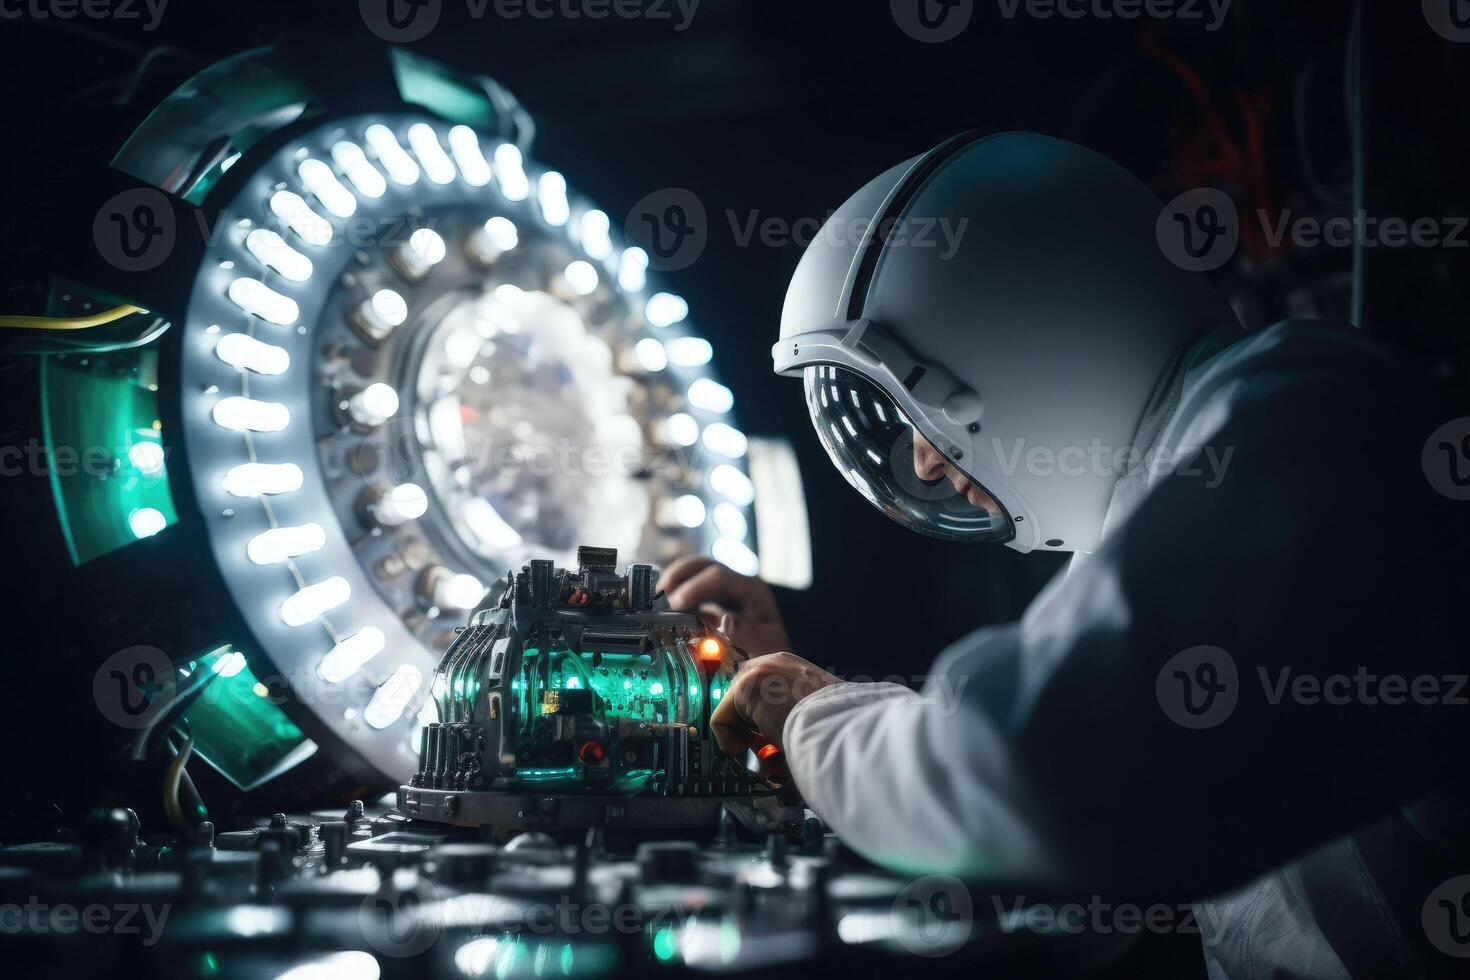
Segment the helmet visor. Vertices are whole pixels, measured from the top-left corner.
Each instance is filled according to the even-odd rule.
[[[936,451],[913,426],[885,390],[854,371],[831,365],[815,365],[804,368],[804,384],[809,412],[818,435],[836,467],[853,487],[891,518],[912,529],[942,539],[985,542],[1005,542],[1013,537],[1012,521],[992,494]]]

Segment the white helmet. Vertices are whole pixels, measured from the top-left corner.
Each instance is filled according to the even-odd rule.
[[[774,360],[777,373],[805,376],[809,411],[830,457],[850,483],[890,517],[918,531],[948,539],[1006,542],[1018,550],[1090,551],[1096,546],[1116,482],[1135,463],[1134,442],[1142,418],[1194,340],[1234,319],[1203,273],[1177,267],[1161,250],[1155,230],[1162,206],[1143,183],[1106,157],[1071,143],[1027,132],[982,136],[969,132],[881,174],[836,210],[803,256],[787,293]],[[949,482],[920,480],[913,463],[914,429],[999,505],[1003,514],[972,505]]]

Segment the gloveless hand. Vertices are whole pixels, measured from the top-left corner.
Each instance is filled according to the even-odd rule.
[[[733,643],[754,656],[789,649],[790,642],[771,587],[759,579],[739,574],[710,558],[699,556],[688,556],[672,563],[661,575],[659,584],[675,610],[697,612],[704,623],[725,633]]]

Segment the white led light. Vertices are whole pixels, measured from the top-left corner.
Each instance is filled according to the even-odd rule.
[[[445,358],[450,365],[461,370],[468,368],[476,361],[485,345],[485,340],[478,332],[468,329],[458,329],[447,335],[444,344]]]
[[[362,149],[355,143],[343,140],[333,145],[331,152],[334,163],[343,170],[349,180],[359,193],[371,199],[378,199],[385,193],[387,184],[385,178],[368,160]]]
[[[233,496],[244,498],[295,492],[301,488],[304,482],[304,474],[300,467],[293,463],[275,464],[252,462],[236,466],[229,471],[222,480],[224,489]]]
[[[314,269],[310,259],[287,244],[281,236],[270,229],[256,228],[247,235],[245,242],[246,247],[257,260],[287,279],[296,282],[306,282]]]
[[[445,152],[432,127],[425,123],[416,123],[410,127],[407,134],[411,148],[417,155],[430,181],[437,184],[447,184],[453,181],[456,175],[454,164]]]
[[[738,468],[728,464],[720,464],[712,470],[709,477],[709,484],[716,493],[741,506],[748,506],[754,501],[754,487],[748,476]]]
[[[550,170],[539,178],[537,188],[537,198],[543,217],[549,225],[558,226],[564,225],[570,219],[570,207],[567,195],[567,184],[563,174]]]
[[[513,144],[501,143],[494,151],[494,167],[502,194],[509,200],[516,201],[525,200],[530,194],[530,185],[523,169],[523,157],[519,149]]]
[[[269,202],[270,210],[307,244],[319,247],[327,246],[333,238],[333,229],[329,222],[314,211],[299,194],[282,189],[273,194]]]
[[[687,394],[689,402],[696,407],[712,413],[721,414],[731,411],[734,405],[734,396],[730,389],[708,378],[700,378],[690,384]]]
[[[599,276],[594,266],[584,260],[578,260],[569,264],[564,271],[564,277],[573,291],[580,295],[588,295],[597,289],[599,281]]]
[[[689,310],[687,302],[682,298],[674,294],[661,292],[653,295],[648,301],[645,308],[645,316],[650,324],[658,328],[666,327],[683,320],[687,317]]]
[[[395,184],[407,186],[416,183],[420,175],[419,167],[398,142],[392,131],[382,124],[375,124],[368,127],[365,133],[366,140]]]
[[[713,508],[713,517],[714,523],[721,536],[742,541],[748,536],[749,530],[748,522],[742,510],[731,502],[720,502]]]
[[[245,312],[277,325],[288,326],[294,324],[299,316],[299,308],[296,301],[274,290],[255,279],[246,277],[234,280],[228,288],[228,297]]]
[[[690,494],[678,497],[674,503],[674,516],[678,523],[687,528],[699,528],[706,520],[706,505],[700,497]]]
[[[399,666],[388,679],[374,694],[362,715],[364,722],[374,729],[384,729],[400,719],[422,682],[422,675],[418,668],[409,664]]]
[[[333,215],[340,218],[350,217],[356,212],[357,204],[355,196],[340,181],[329,165],[322,161],[314,158],[308,158],[299,164],[298,173],[304,185],[322,204]]]
[[[271,528],[253,537],[247,544],[247,554],[251,561],[258,565],[272,565],[321,550],[326,544],[325,530],[317,523],[308,523],[303,525]]]
[[[217,657],[210,667],[212,673],[216,674],[225,679],[235,676],[247,667],[248,663],[244,655],[238,651],[232,650]]]
[[[274,980],[380,980],[381,968],[377,960],[372,954],[358,950],[348,950],[306,959],[275,976]],[[240,930],[245,935],[252,935],[248,930]]]
[[[604,259],[611,255],[613,247],[609,233],[611,225],[608,215],[604,211],[594,209],[583,214],[580,223],[580,241],[585,252],[594,258]]]
[[[387,638],[383,631],[375,627],[366,627],[336,644],[324,657],[317,669],[320,676],[329,683],[341,683],[353,675],[364,665],[386,647]]]
[[[149,441],[137,442],[129,448],[128,455],[129,463],[140,473],[146,476],[156,476],[164,471],[166,458],[164,448],[158,443]]]
[[[396,414],[399,408],[399,398],[395,390],[389,385],[382,383],[374,383],[359,391],[348,400],[348,413],[357,424],[370,429],[378,427]]]
[[[334,576],[321,582],[305,586],[283,602],[280,607],[281,620],[289,626],[298,627],[315,621],[325,614],[347,602],[351,596],[351,587],[347,580],[340,576]]]
[[[638,362],[643,369],[649,372],[656,372],[664,370],[668,366],[669,359],[663,344],[652,338],[643,338],[635,345],[634,352]]]
[[[134,536],[139,539],[150,537],[162,531],[167,525],[167,519],[159,510],[150,507],[136,508],[129,514],[128,521],[130,529]]]
[[[406,301],[402,295],[391,289],[380,289],[358,306],[358,316],[360,321],[372,335],[380,339],[405,322],[408,315],[408,309]]]
[[[676,338],[668,342],[669,359],[675,364],[682,367],[694,367],[709,363],[713,356],[713,348],[709,341],[699,337],[685,336]]]
[[[645,250],[635,246],[625,250],[620,258],[618,280],[620,288],[627,292],[638,292],[644,289],[647,283],[647,273],[649,258]]]
[[[496,216],[487,220],[481,229],[472,236],[469,241],[470,251],[476,259],[485,264],[495,261],[502,253],[514,249],[519,242],[518,230],[512,221],[502,216]]]
[[[700,428],[699,423],[689,414],[680,412],[670,415],[663,423],[663,429],[664,441],[673,446],[685,447],[694,445],[699,440]]]
[[[418,484],[406,483],[395,486],[384,493],[373,507],[373,513],[380,524],[390,527],[398,526],[421,517],[428,511],[428,500],[426,492]]]
[[[718,455],[733,459],[744,457],[748,449],[748,440],[745,434],[739,430],[724,423],[713,423],[705,428],[702,434],[702,442],[707,449]]]
[[[429,228],[420,228],[413,232],[406,243],[398,250],[397,258],[400,268],[412,279],[419,279],[446,257],[447,249],[444,240],[437,232]]]
[[[711,550],[712,556],[719,561],[738,573],[751,576],[758,575],[761,566],[756,555],[744,542],[722,536],[713,543]]]
[[[222,427],[236,431],[277,432],[284,430],[290,423],[290,412],[284,404],[257,400],[239,396],[231,396],[222,399],[215,404],[212,413],[213,420]]]
[[[468,126],[458,125],[449,130],[448,139],[452,154],[462,176],[466,183],[475,187],[484,186],[490,182],[492,175],[490,164],[484,156],[477,136]]]
[[[215,352],[220,359],[238,370],[246,370],[263,375],[276,376],[283,374],[290,368],[290,355],[284,348],[266,343],[243,333],[223,334],[216,343]]]
[[[471,574],[459,573],[443,576],[435,586],[433,592],[434,604],[444,609],[466,611],[474,609],[484,597],[487,590],[481,580]]]

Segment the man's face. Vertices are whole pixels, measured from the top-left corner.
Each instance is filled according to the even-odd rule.
[[[973,482],[960,470],[952,464],[923,436],[915,430],[914,435],[914,471],[921,480],[932,482],[942,477],[948,480],[957,492],[965,497],[970,504],[984,509],[996,519],[1002,518],[1002,508],[990,495]]]

